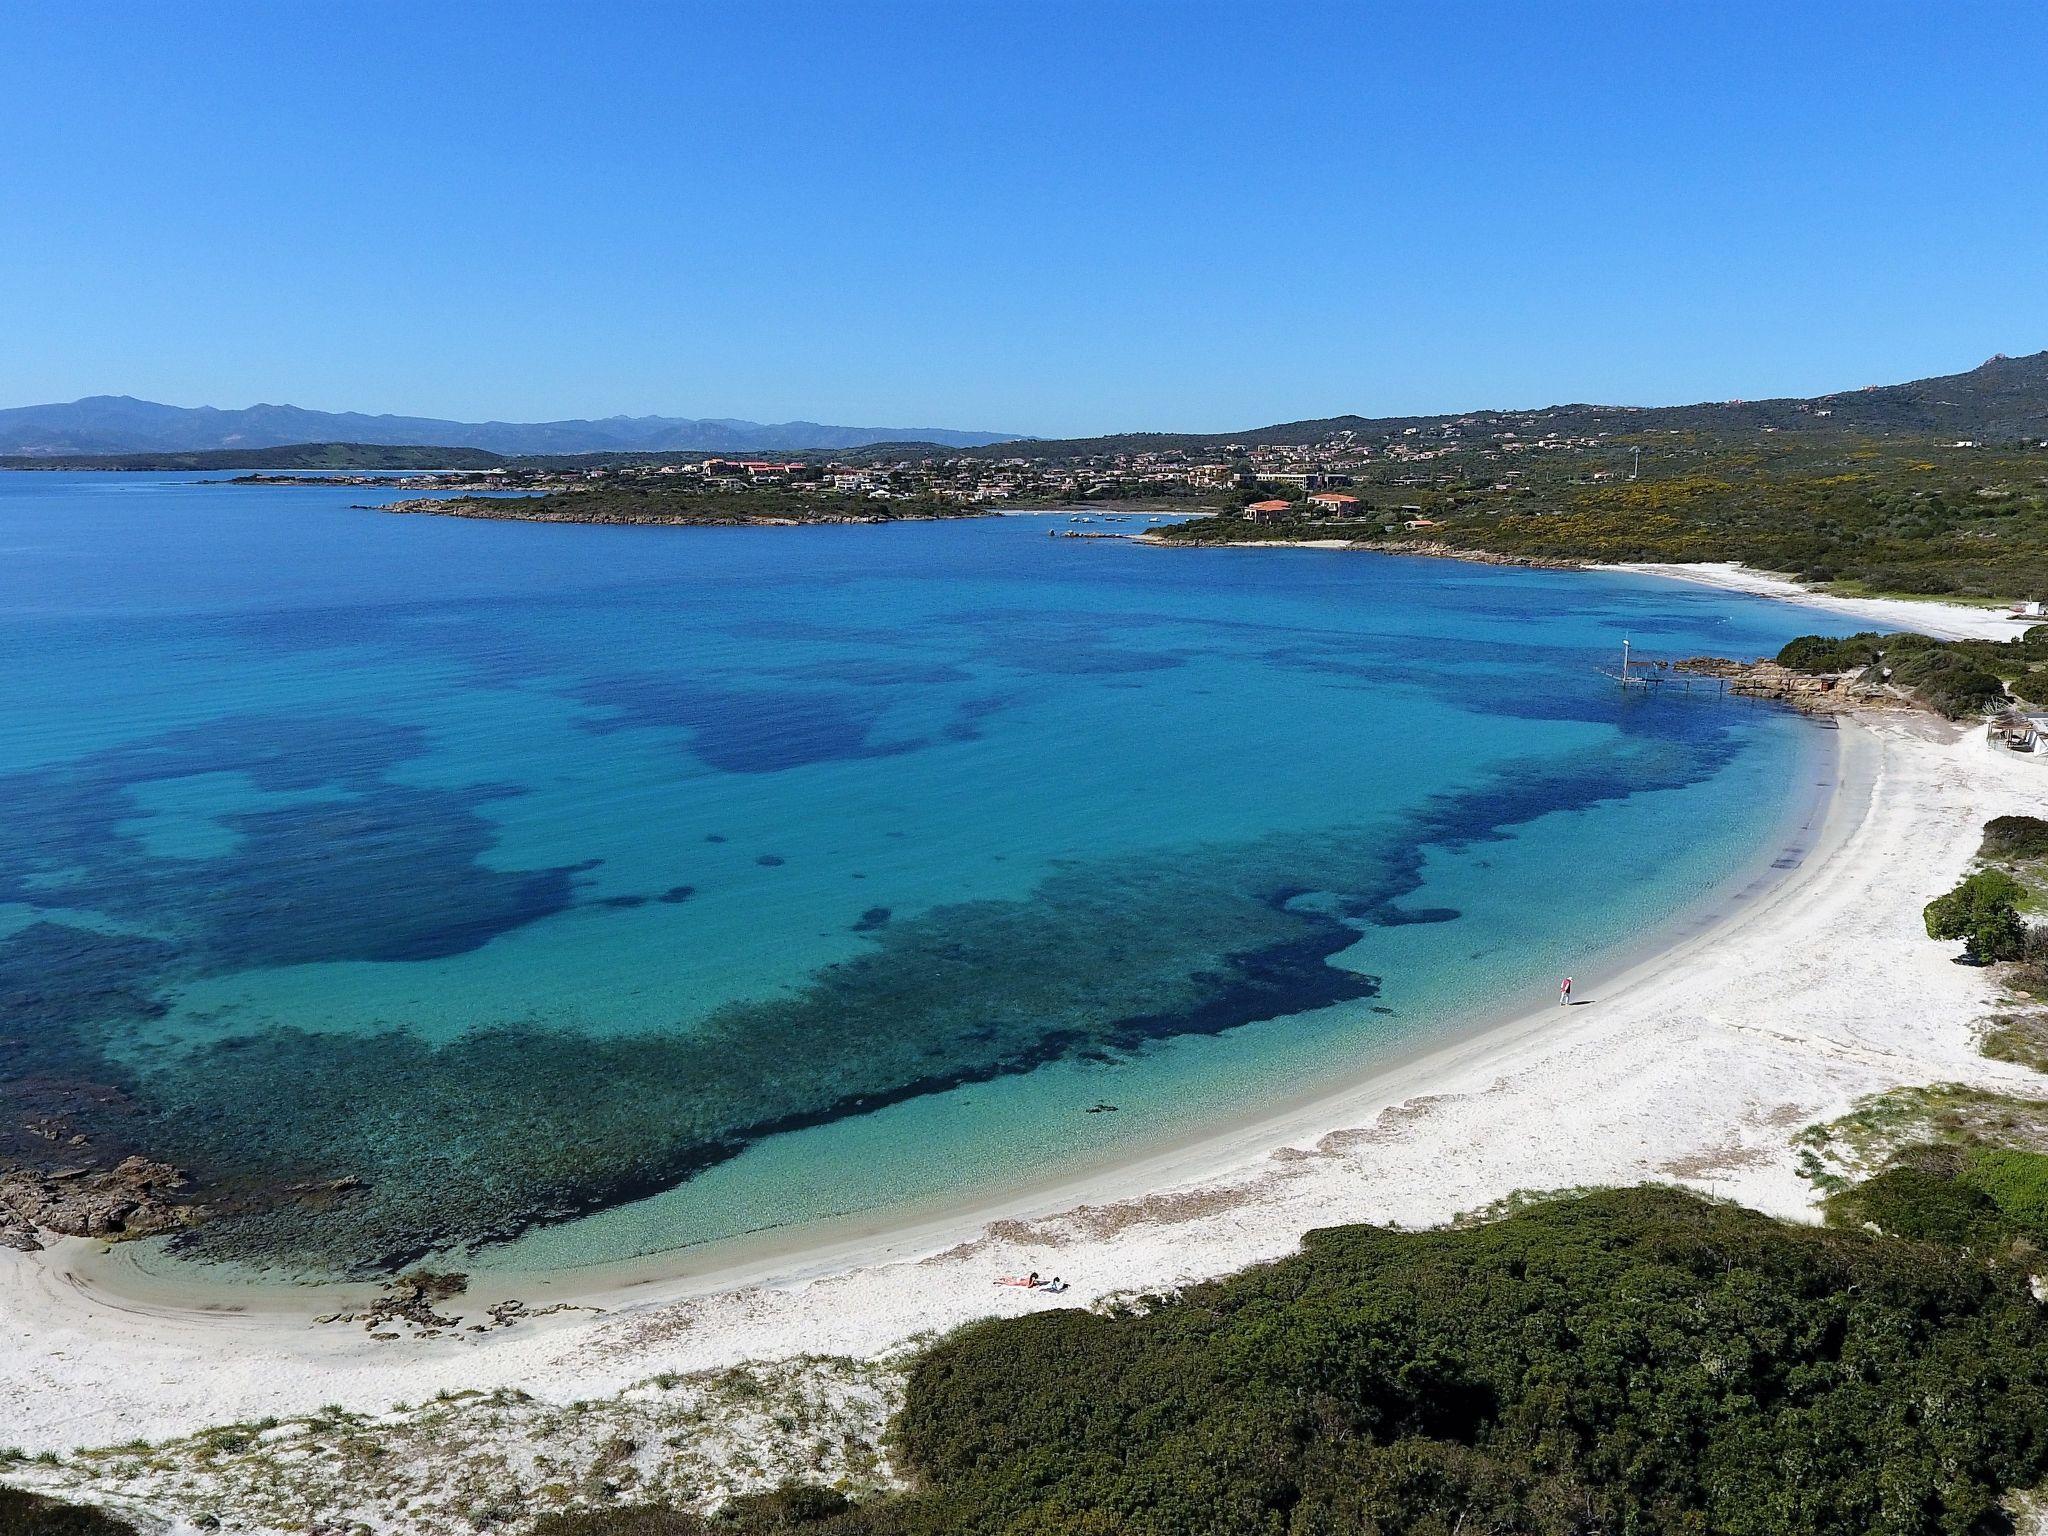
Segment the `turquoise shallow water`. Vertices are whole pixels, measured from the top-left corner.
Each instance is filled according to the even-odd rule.
[[[1546,997],[1560,970],[1671,917],[1760,861],[1816,750],[1810,726],[1762,708],[1626,697],[1595,673],[1627,635],[1654,654],[1763,653],[1826,617],[1665,582],[1304,551],[1172,551],[1047,537],[1044,518],[815,529],[631,530],[393,517],[351,508],[362,490],[215,486],[196,476],[0,473],[0,631],[10,663],[0,756],[0,1084],[13,1124],[32,1119],[177,1162],[232,1213],[183,1243],[186,1257],[320,1273],[361,1271],[482,1243],[481,1263],[570,1266],[990,1187],[1141,1149],[1304,1090],[1471,1018]],[[362,1187],[309,1202],[278,1189],[347,1175]]]

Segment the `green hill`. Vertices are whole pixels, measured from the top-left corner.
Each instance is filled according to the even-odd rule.
[[[1348,414],[1223,433],[1129,433],[1087,438],[1002,443],[970,450],[962,456],[998,459],[1016,457],[1057,460],[1145,452],[1218,453],[1230,445],[1305,445],[1328,442],[1347,434],[1369,441],[1454,427],[1468,440],[1506,431],[1536,437],[1553,432],[1566,436],[1680,432],[1744,438],[1764,431],[1963,438],[2002,441],[2048,438],[2048,350],[2023,357],[1995,357],[1964,373],[1810,397],[1643,407],[1574,403],[1527,410],[1490,409],[1429,415],[1371,418]]]

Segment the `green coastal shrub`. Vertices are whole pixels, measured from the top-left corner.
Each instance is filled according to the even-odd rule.
[[[2026,700],[2048,694],[2048,677],[2034,669],[2048,659],[2048,626],[2036,626],[2014,640],[1939,641],[1923,635],[1862,633],[1844,637],[1812,635],[1796,638],[1782,647],[1775,660],[1788,669],[1814,675],[1854,674],[1878,665],[1884,678],[1950,719],[1963,719],[2005,706],[2013,695]]]
[[[899,1522],[923,1507],[906,1500],[884,1499],[856,1506],[835,1490],[792,1483],[777,1489],[736,1499],[712,1515],[645,1505],[615,1509],[556,1513],[543,1516],[531,1527],[531,1536],[773,1536],[777,1533],[802,1532],[809,1536],[873,1536],[913,1529]],[[932,1527],[915,1527],[937,1536]]]
[[[2022,959],[2026,951],[2026,930],[2017,908],[2027,893],[2019,883],[1999,869],[1985,869],[1969,875],[1950,892],[1926,905],[1923,915],[1929,937],[1939,940],[1964,939],[1966,957],[1979,963]]]
[[[2001,1494],[2048,1477],[2048,1329],[2021,1266],[2003,1261],[1980,1237],[2036,1230],[2048,1205],[2041,1160],[1969,1162],[1926,1167],[1889,1185],[1898,1222],[1946,1241],[1791,1225],[1670,1189],[1606,1191],[1525,1206],[1491,1224],[1414,1232],[1356,1226],[1311,1233],[1299,1255],[1115,1316],[1064,1308],[970,1327],[935,1346],[915,1365],[895,1431],[896,1456],[916,1490],[860,1503],[745,1505],[693,1523],[656,1524],[647,1512],[558,1517],[536,1536],[1091,1536],[1711,1536],[1967,1536],[2002,1528]]]
[[[1897,1237],[1969,1247],[1989,1252],[2023,1245],[2030,1250],[2048,1248],[2048,1157],[2036,1152],[1987,1146],[1928,1144],[1901,1149],[1874,1177],[1829,1197],[1826,1209],[1831,1223],[1871,1226]]]
[[[2004,680],[1963,649],[1932,642],[1924,645],[1887,648],[1884,659],[1890,670],[1890,682],[1907,690],[1948,719],[1960,719],[2002,706],[2008,701]]]
[[[701,1536],[720,1528],[733,1530],[732,1522],[722,1522],[691,1512],[646,1505],[637,1505],[615,1509],[546,1514],[536,1520],[531,1536]]]
[[[2048,819],[2016,814],[1996,817],[1985,824],[1979,855],[1982,859],[2022,861],[2048,858]]]
[[[1889,637],[1873,633],[1860,633],[1845,637],[1810,635],[1798,637],[1783,646],[1775,659],[1781,665],[1791,670],[1814,675],[1831,675],[1861,670],[1875,663]]]
[[[134,1526],[102,1511],[62,1502],[22,1490],[0,1486],[0,1536],[139,1536]]]

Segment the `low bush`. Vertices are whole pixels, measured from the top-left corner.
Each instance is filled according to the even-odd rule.
[[[1985,824],[1979,857],[1989,860],[2023,860],[2048,859],[2048,819],[2016,814],[1996,817]]]
[[[1795,671],[1815,675],[1830,675],[1864,670],[1878,659],[1887,638],[1872,632],[1843,637],[1812,635],[1798,637],[1783,646],[1775,659],[1779,664]]]
[[[710,1519],[639,1512],[555,1518],[538,1536],[1223,1536],[1594,1536],[1968,1536],[2002,1527],[2001,1494],[2048,1477],[2048,1333],[2022,1267],[1975,1250],[2039,1228],[2048,1200],[2041,1162],[1960,1158],[1970,1176],[1915,1165],[1883,1188],[1883,1219],[1944,1241],[1787,1224],[1669,1189],[1607,1191],[1531,1205],[1490,1224],[1413,1233],[1357,1226],[1309,1234],[1301,1253],[1126,1315],[1060,1310],[973,1326],[934,1346],[914,1369],[896,1431],[896,1453],[917,1491],[859,1503],[752,1502]]]
[[[1937,712],[1953,720],[1979,715],[2008,702],[2004,680],[1963,650],[1932,644],[1925,646],[1887,649],[1884,660],[1890,668],[1890,682],[1908,691]]]
[[[2048,696],[2048,672],[2040,670],[2048,660],[2048,626],[2036,626],[2012,640],[1942,641],[1913,633],[1881,634],[1866,632],[1844,637],[1815,635],[1797,637],[1782,647],[1775,660],[1788,669],[1814,675],[1857,673],[1879,666],[1879,675],[1950,719],[1963,719],[2008,705],[2014,697],[2024,700]]]
[[[2032,1250],[2048,1246],[2048,1156],[2024,1150],[1964,1145],[1920,1145],[1897,1152],[1874,1177],[1828,1198],[1827,1209],[1831,1222],[1870,1226],[1899,1237],[1993,1251],[2023,1245]]]
[[[1978,963],[2023,959],[2026,953],[2027,931],[2017,910],[2026,893],[2023,887],[2003,871],[1985,868],[1968,876],[1948,893],[1927,904],[1922,915],[1929,937],[1939,940],[1964,939],[1966,957]]]
[[[136,1528],[127,1522],[98,1510],[62,1502],[22,1490],[0,1486],[0,1536],[137,1536]]]

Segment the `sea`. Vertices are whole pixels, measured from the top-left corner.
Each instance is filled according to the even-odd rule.
[[[1766,871],[1834,761],[1829,735],[1795,715],[1699,689],[1624,690],[1609,677],[1627,640],[1638,658],[1760,654],[1848,620],[1666,580],[1307,549],[1163,548],[1048,533],[1141,531],[1098,512],[821,527],[635,529],[389,515],[377,488],[229,484],[205,474],[0,472],[0,1099],[10,1154],[49,1164],[138,1153],[180,1168],[217,1214],[164,1247],[163,1263],[294,1279],[373,1275],[436,1257],[543,1272],[691,1251],[1002,1192],[1126,1160],[1338,1083],[1473,1024],[1549,1004],[1566,972],[1596,997],[1600,966]]]

